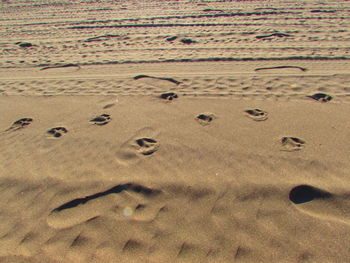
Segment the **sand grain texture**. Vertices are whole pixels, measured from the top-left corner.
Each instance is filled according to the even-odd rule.
[[[337,0],[324,2],[309,0],[302,3],[283,1],[25,1],[0,1],[0,110],[0,263],[43,262],[51,263],[144,262],[154,263],[183,262],[251,262],[322,263],[349,262],[350,240],[350,199],[349,124],[350,100],[349,43],[350,2]]]

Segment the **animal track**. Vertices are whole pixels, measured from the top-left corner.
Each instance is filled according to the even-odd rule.
[[[6,130],[7,131],[13,130],[13,131],[21,129],[31,124],[33,120],[32,118],[22,118],[14,122],[11,126],[11,127]]]
[[[155,140],[150,138],[139,138],[141,139],[137,139],[136,142],[139,147],[139,152],[144,155],[150,155],[157,151],[159,147],[159,143]]]
[[[311,96],[308,96],[308,97],[318,101],[324,102],[328,102],[332,100],[333,98],[332,96],[322,93],[317,93]]]
[[[116,153],[117,158],[117,162],[122,165],[129,165],[134,164],[142,160],[143,155],[147,155],[147,153],[151,154],[155,152],[159,147],[159,143],[155,140],[151,138],[157,138],[160,133],[150,127],[144,127],[135,132],[132,137],[131,137],[121,144]],[[148,144],[148,148],[144,145]],[[148,139],[148,143],[146,140],[143,139]]]
[[[167,100],[172,100],[179,97],[178,96],[177,94],[173,92],[168,92],[170,93],[164,93],[160,95],[160,98]]]
[[[188,44],[197,43],[197,41],[191,39],[185,38],[180,40],[183,44]]]
[[[57,127],[53,128],[47,131],[47,133],[53,136],[54,137],[58,138],[62,136],[68,132],[68,130],[66,128],[62,127]]]
[[[95,125],[99,125],[100,126],[108,124],[110,122],[111,118],[109,114],[101,114],[101,115],[94,118],[89,121],[95,124]]]
[[[300,204],[304,203],[309,202],[315,199],[323,199],[332,197],[332,194],[323,190],[307,185],[300,185],[295,187],[290,191],[289,198],[294,204]]]
[[[246,110],[247,116],[256,121],[264,121],[268,119],[268,113],[265,111],[258,109],[253,109],[251,110]]]
[[[215,119],[217,117],[212,113],[201,113],[203,114],[199,114],[196,118],[197,121],[202,125],[207,125]]]
[[[305,141],[299,138],[293,137],[282,137],[281,141],[283,149],[281,150],[288,151],[295,151],[300,150],[304,147],[305,143]]]

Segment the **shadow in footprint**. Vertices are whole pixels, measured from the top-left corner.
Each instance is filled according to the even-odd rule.
[[[33,47],[33,44],[28,42],[16,42],[16,44],[22,48],[26,48]]]
[[[117,161],[120,164],[124,166],[127,165],[135,164],[143,159],[143,155],[151,154],[155,152],[159,147],[159,142],[152,138],[157,138],[160,133],[150,127],[145,127],[140,129],[134,133],[131,137],[121,144],[116,153]]]
[[[128,184],[123,184],[117,185],[105,191],[96,193],[82,198],[78,198],[70,201],[52,210],[52,212],[59,212],[66,209],[74,208],[78,206],[86,203],[92,200],[105,196],[112,194],[117,194],[121,192],[126,190],[141,194],[145,196],[151,196],[159,194],[162,191],[154,189],[153,189],[136,184],[130,183],[126,183]]]
[[[304,213],[317,218],[321,219],[350,224],[350,206],[349,195],[348,193],[342,194],[335,194],[306,184],[295,186],[289,193],[289,199],[292,203],[296,205],[295,207]]]
[[[300,204],[309,202],[315,199],[323,199],[332,197],[332,194],[326,191],[307,185],[300,185],[295,187],[290,191],[289,198],[294,204]]]
[[[102,114],[90,120],[90,122],[91,122],[96,125],[102,126],[108,124],[110,122],[111,118],[109,114]]]
[[[197,43],[197,41],[187,38],[182,39],[180,41],[184,44],[190,44]]]
[[[256,121],[264,121],[268,119],[268,113],[265,111],[258,109],[253,109],[251,110],[246,110],[247,116]]]
[[[179,37],[175,36],[170,37],[166,38],[167,41],[173,41],[177,39]]]
[[[306,96],[308,97],[321,102],[328,102],[332,100],[333,98],[332,96],[322,93],[317,93],[311,96]]]
[[[157,151],[159,147],[159,143],[155,140],[150,138],[139,138],[141,139],[137,139],[136,142],[139,147],[139,152],[144,155],[150,155]]]
[[[118,184],[104,191],[95,192],[89,195],[69,200],[55,208],[53,208],[47,218],[47,222],[49,226],[58,229],[70,228],[83,223],[89,223],[99,219],[101,215],[111,214],[115,219],[126,220],[131,219],[135,222],[148,222],[153,220],[158,214],[163,204],[157,204],[157,202],[153,202],[156,197],[160,195],[163,191],[156,189],[147,187],[140,184],[128,182],[128,183]],[[126,194],[121,193],[126,192]]]
[[[176,98],[178,98],[178,95],[176,93],[172,92],[167,92],[169,93],[164,93],[160,95],[160,98],[165,100],[169,100],[170,101]]]
[[[211,113],[201,113],[203,114],[199,114],[195,119],[202,125],[207,125],[211,123],[215,118],[216,120],[216,118],[215,114]]]
[[[281,142],[282,146],[282,150],[285,151],[295,151],[300,150],[304,147],[305,143],[305,141],[299,138],[293,137],[282,137]]]
[[[18,120],[13,123],[6,131],[13,131],[21,129],[29,125],[33,122],[33,119],[31,118],[22,118]]]
[[[57,127],[53,128],[47,131],[47,134],[51,135],[56,138],[58,138],[66,134],[69,131],[64,127]]]

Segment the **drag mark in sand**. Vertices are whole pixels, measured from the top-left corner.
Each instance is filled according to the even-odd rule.
[[[76,64],[65,64],[65,65],[49,66],[41,68],[40,70],[54,69],[59,68],[64,68],[73,67],[77,67],[77,71],[78,70],[81,68],[80,65]]]
[[[276,66],[274,67],[266,67],[256,68],[255,71],[267,70],[280,69],[298,69],[302,71],[307,71],[307,68],[296,66]]]
[[[136,80],[144,78],[151,78],[155,79],[168,81],[173,83],[177,85],[178,85],[182,82],[176,80],[172,78],[167,78],[157,77],[146,75],[138,75],[134,77],[134,80]]]
[[[101,41],[105,41],[111,38],[115,37],[119,37],[121,35],[106,34],[108,35],[103,35],[89,38],[84,41],[86,42]]]
[[[273,34],[266,35],[256,36],[257,39],[262,39],[274,37],[280,37],[278,38],[284,37],[288,37],[292,36],[290,34],[280,33],[271,33]]]

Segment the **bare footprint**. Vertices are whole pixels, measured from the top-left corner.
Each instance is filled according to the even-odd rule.
[[[66,134],[69,131],[64,127],[57,127],[53,128],[47,131],[47,135],[48,134],[56,138],[58,138]]]
[[[305,141],[299,138],[293,137],[282,137],[281,142],[282,146],[282,150],[285,151],[296,151],[301,150],[304,146],[305,145]]]
[[[268,119],[268,113],[265,111],[258,109],[252,109],[250,110],[246,110],[247,116],[256,121],[264,121]]]
[[[93,124],[101,126],[104,125],[108,124],[110,122],[111,118],[109,114],[102,114],[90,120]]]
[[[153,200],[163,192],[160,190],[151,188],[135,183],[125,183],[116,185],[104,191],[92,193],[91,195],[85,196],[79,196],[75,199],[71,199],[52,210],[47,219],[48,224],[53,228],[60,229],[71,227],[86,222],[93,220],[102,215],[113,215],[116,219],[125,220],[131,219],[132,220],[142,222],[153,220],[159,212],[160,206],[161,205],[153,204]]]
[[[295,205],[297,209],[307,214],[321,219],[328,220],[350,224],[350,203],[349,194],[343,194],[337,195],[321,189],[308,185],[299,185],[291,189],[289,194],[289,198],[291,202]]]
[[[216,120],[216,118],[215,114],[211,113],[201,113],[203,114],[199,114],[195,119],[202,125],[209,125],[215,118]]]
[[[321,93],[317,93],[311,96],[308,96],[308,97],[321,102],[328,102],[332,100],[333,98],[333,97],[327,94]]]
[[[140,138],[136,140],[137,145],[140,147],[138,151],[142,154],[145,155],[150,155],[157,151],[159,147],[159,143],[155,140],[150,138]]]
[[[167,92],[169,93],[164,93],[160,95],[160,98],[163,99],[171,101],[172,100],[179,97],[178,96],[176,93],[172,92]]]
[[[33,119],[31,118],[22,118],[18,120],[13,123],[6,131],[13,131],[21,129],[29,125],[33,122]]]

